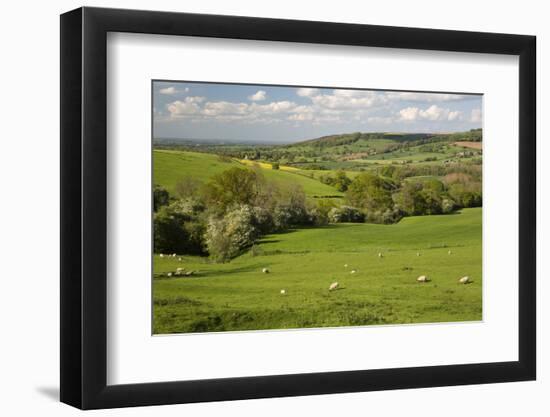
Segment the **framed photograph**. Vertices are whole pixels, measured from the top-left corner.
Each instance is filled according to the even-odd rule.
[[[531,36],[226,16],[93,8],[81,8],[61,15],[61,401],[82,409],[106,408],[533,380],[536,375],[535,37]]]

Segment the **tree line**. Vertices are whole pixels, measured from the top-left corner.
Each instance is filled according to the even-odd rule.
[[[329,223],[354,222],[395,223],[405,216],[449,213],[463,207],[476,207],[482,205],[481,170],[467,166],[448,168],[441,179],[431,177],[425,178],[406,177],[402,167],[387,166],[376,172],[362,172],[352,180],[343,171],[339,171],[333,176],[327,176],[322,181],[345,193],[344,199],[307,199],[301,185],[277,183],[266,180],[258,167],[254,169],[234,167],[214,176],[205,183],[191,177],[184,177],[176,184],[173,194],[157,184],[153,189],[154,229],[154,249],[156,253],[172,253],[210,256],[213,260],[221,262],[228,261],[254,244],[261,236],[301,226],[322,226]]]

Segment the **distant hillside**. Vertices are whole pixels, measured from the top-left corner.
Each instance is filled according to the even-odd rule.
[[[346,134],[340,134],[325,136],[319,138],[307,140],[288,145],[288,147],[299,146],[318,146],[320,147],[350,145],[360,141],[380,140],[380,139],[398,142],[407,142],[422,141],[426,142],[439,141],[482,141],[482,129],[473,129],[469,131],[445,134],[441,133],[399,133],[383,132],[367,133],[357,132]]]

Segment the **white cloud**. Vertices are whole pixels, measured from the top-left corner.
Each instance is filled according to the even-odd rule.
[[[159,90],[159,93],[163,95],[174,95],[180,93],[186,93],[190,91],[189,88],[190,87],[185,87],[185,88],[181,90],[177,89],[173,86],[168,87],[164,88],[163,88]]]
[[[233,103],[231,102],[221,101],[219,102],[207,102],[204,107],[203,114],[209,116],[235,115],[244,115],[248,113],[249,105],[245,103]]]
[[[297,121],[309,121],[314,119],[312,118],[314,118],[312,113],[297,113],[289,116],[288,115],[288,120]]]
[[[274,114],[278,113],[287,112],[293,110],[296,106],[295,102],[285,101],[280,101],[276,102],[272,102],[264,105],[251,104],[251,111],[255,111],[263,113],[269,113]]]
[[[203,102],[205,98],[203,97],[196,96],[194,97],[186,97],[183,101],[177,100],[171,103],[167,104],[166,108],[169,112],[171,117],[183,117],[197,114],[201,111],[199,104]]]
[[[413,121],[417,119],[419,114],[420,109],[416,107],[406,107],[408,108],[401,109],[399,112],[400,115],[402,120],[409,121]]]
[[[172,86],[164,88],[163,88],[159,90],[159,93],[165,95],[172,95],[176,93],[176,88]]]
[[[456,121],[461,119],[462,115],[462,111],[453,111],[447,108],[443,108],[438,106],[434,104],[424,110],[417,107],[408,107],[400,110],[399,112],[401,120],[406,121],[426,120],[433,121]]]
[[[474,108],[476,109],[472,109],[470,119],[471,122],[476,123],[480,123],[482,120],[482,112],[480,108]]]
[[[262,90],[259,90],[254,94],[250,96],[248,96],[248,99],[252,101],[262,101],[266,99],[266,92]]]
[[[298,88],[296,92],[297,95],[303,97],[310,97],[318,94],[319,92],[319,90],[315,88]]]

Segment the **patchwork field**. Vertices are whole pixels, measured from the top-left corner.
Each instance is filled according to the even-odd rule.
[[[154,333],[173,333],[268,329],[311,328],[315,327],[482,320],[482,208],[470,208],[448,215],[408,217],[393,225],[339,223],[317,228],[303,228],[266,236],[248,251],[227,263],[214,263],[207,258],[194,256],[154,256],[153,303]],[[178,180],[168,167],[184,163],[187,171],[200,177],[237,162],[205,161],[201,153],[195,159],[163,152],[155,152],[155,179],[169,188]],[[178,268],[194,272],[188,277],[166,277]],[[469,275],[473,282],[466,285],[458,284],[458,278]],[[432,281],[418,284],[416,277],[426,274]],[[329,284],[339,282],[340,289],[328,292]],[[313,194],[317,189],[307,189],[308,183],[304,177],[305,191]],[[294,181],[298,175],[285,171]],[[263,273],[262,268],[268,268],[269,273]],[[316,187],[325,185],[315,181]],[[271,171],[276,175],[283,172]]]

